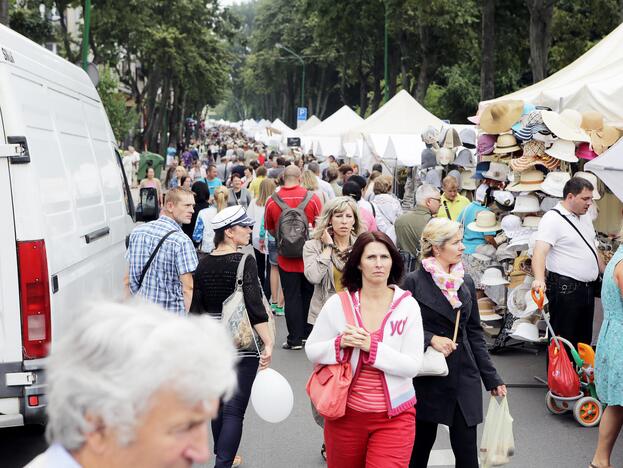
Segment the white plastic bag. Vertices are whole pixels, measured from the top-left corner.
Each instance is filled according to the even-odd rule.
[[[480,450],[480,459],[482,467],[485,468],[504,465],[510,462],[510,457],[514,455],[514,439],[512,427],[513,420],[509,411],[507,398],[505,396],[499,403],[496,397],[491,397],[485,421]]]

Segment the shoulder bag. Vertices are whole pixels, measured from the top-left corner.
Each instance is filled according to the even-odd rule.
[[[597,263],[598,269],[598,278],[593,282],[594,290],[594,297],[601,297],[602,275],[599,271],[600,266],[596,250],[592,248],[588,241],[584,237],[575,225],[565,216],[557,209],[554,208],[550,211],[553,211],[559,214],[577,233],[587,246],[591,252],[594,256]]]
[[[144,266],[142,270],[138,285],[137,291],[141,289],[145,276],[151,265],[156,255],[166,239],[171,235],[177,231],[173,230],[164,235],[159,242],[150,256],[148,260]]]
[[[422,365],[416,377],[444,377],[448,375],[449,371],[445,357],[442,353],[436,350],[431,346],[429,345],[425,351]],[[453,339],[453,343],[456,343],[460,318],[460,309],[457,309],[456,314],[455,326]]]
[[[345,412],[349,389],[352,381],[352,370],[350,360],[352,352],[351,348],[346,349],[344,362],[327,365],[316,365],[313,372],[306,385],[306,390],[312,403],[320,415],[328,419],[336,419],[344,416]],[[350,325],[355,325],[355,320],[351,305],[345,290],[337,294],[340,298],[344,315],[346,319],[346,323]]]

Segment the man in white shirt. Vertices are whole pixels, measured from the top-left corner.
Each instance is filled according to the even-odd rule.
[[[307,167],[309,170],[315,174],[318,181],[319,187],[326,196],[328,201],[335,198],[335,193],[331,185],[320,177],[320,165],[316,162],[310,162]]]
[[[563,201],[545,214],[539,224],[532,260],[532,267],[535,279],[532,285],[533,290],[541,289],[547,293],[551,323],[555,333],[567,339],[575,346],[580,342],[591,345],[592,337],[596,280],[605,267],[596,250],[596,234],[588,211],[591,206],[594,188],[591,182],[583,178],[573,177],[565,185],[563,192]]]

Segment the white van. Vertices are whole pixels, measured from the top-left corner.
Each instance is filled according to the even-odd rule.
[[[86,301],[99,297],[115,298],[123,295],[123,278],[126,267],[124,256],[126,239],[133,227],[134,208],[112,131],[97,91],[83,70],[4,26],[0,26],[0,391],[0,428],[45,422],[46,386],[44,368],[50,346],[63,335]]]

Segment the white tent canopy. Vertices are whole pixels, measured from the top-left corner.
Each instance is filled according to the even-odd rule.
[[[275,131],[282,134],[290,134],[294,132],[294,130],[288,126],[278,118],[270,124],[270,130]]]
[[[623,201],[623,139],[620,139],[618,142],[607,150],[601,155],[593,160],[585,164],[585,170],[592,172],[603,181],[618,198]]]
[[[347,133],[353,128],[361,124],[363,120],[360,116],[347,106],[345,105],[329,117],[317,125],[308,130],[301,132],[303,136],[311,140],[311,146],[316,154],[320,156],[327,156],[331,155],[338,156],[342,156],[346,154],[343,144],[342,135]]]
[[[592,110],[601,112],[609,122],[617,124],[623,123],[623,103],[621,99],[623,92],[623,46],[623,25],[621,25],[571,64],[545,79],[526,88],[491,101],[480,102],[480,109],[490,103],[498,100],[515,99],[549,107],[558,111],[568,108],[576,109],[581,112]]]
[[[302,124],[296,131],[297,134],[300,134],[306,131],[310,130],[322,122],[317,116],[313,115],[310,118]]]

